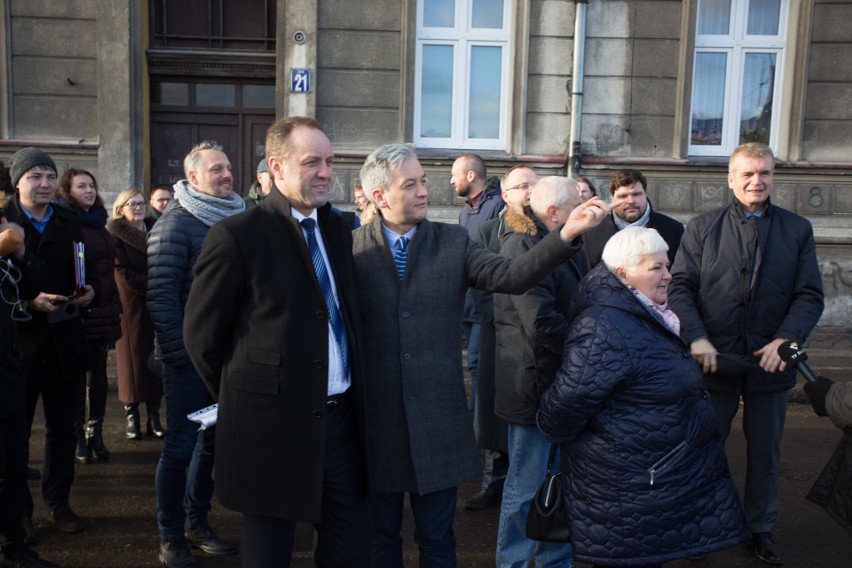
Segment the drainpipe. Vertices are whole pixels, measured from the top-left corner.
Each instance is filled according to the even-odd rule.
[[[586,13],[588,0],[575,0],[575,22],[573,52],[571,117],[569,144],[569,156],[567,162],[567,177],[574,177],[579,173],[580,167],[581,146],[580,139],[582,120],[582,109],[584,72]]]

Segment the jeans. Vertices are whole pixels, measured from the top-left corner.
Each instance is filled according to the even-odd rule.
[[[480,345],[480,333],[481,323],[463,322],[464,332],[467,343],[467,364],[469,373],[471,377],[471,386],[469,406],[471,416],[474,415],[478,374],[478,365]]]
[[[570,567],[572,556],[571,544],[542,542],[531,540],[526,537],[526,521],[532,499],[545,476],[550,445],[536,426],[523,426],[509,423],[508,431],[509,467],[503,491],[497,540],[496,562],[497,568],[527,568],[531,559],[536,557],[536,568],[551,567]],[[554,468],[558,469],[558,453]]]
[[[156,514],[161,539],[165,541],[176,541],[184,538],[185,528],[207,528],[207,519],[214,488],[212,473],[214,459],[215,427],[198,431],[198,424],[187,419],[187,414],[212,404],[212,397],[193,367],[176,368],[164,363],[163,370],[163,384],[168,428],[156,473]]]
[[[457,486],[422,495],[409,493],[409,499],[415,522],[414,540],[418,544],[420,556],[419,567],[424,568],[454,568],[456,564],[456,541],[453,529],[457,496]],[[373,512],[372,564],[373,568],[403,568],[402,541],[401,535],[404,493],[380,493],[374,494],[372,502]]]

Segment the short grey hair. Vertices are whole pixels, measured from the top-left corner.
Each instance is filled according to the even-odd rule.
[[[572,192],[577,196],[579,191],[576,182],[567,177],[557,176],[547,176],[539,179],[534,186],[530,194],[530,206],[533,212],[537,217],[541,218],[546,215],[548,207],[553,206],[560,211],[564,206],[572,197]]]
[[[200,164],[201,160],[200,152],[206,150],[214,150],[224,152],[223,147],[217,142],[213,140],[205,140],[195,145],[186,156],[183,163],[185,177],[188,179],[190,171],[196,171]]]
[[[380,188],[384,193],[389,187],[393,178],[393,170],[397,169],[406,160],[410,158],[417,158],[415,144],[392,143],[383,145],[372,152],[366,159],[360,171],[360,178],[364,193],[369,201],[373,201],[372,192],[374,188]]]
[[[668,252],[669,246],[655,229],[633,226],[619,231],[609,239],[604,248],[602,255],[602,261],[611,270],[620,267],[629,270],[637,266],[643,256],[660,252]]]

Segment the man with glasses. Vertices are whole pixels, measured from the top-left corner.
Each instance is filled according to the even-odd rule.
[[[161,185],[152,189],[149,203],[156,217],[159,218],[164,212],[173,198],[173,191],[169,186]]]
[[[508,447],[507,423],[495,415],[495,346],[496,336],[492,292],[472,289],[472,297],[482,315],[482,324],[480,328],[480,350],[478,378],[476,385],[476,401],[474,411],[474,426],[479,447],[484,453],[484,463],[481,490],[464,504],[469,511],[486,509],[496,504],[501,498],[505,479],[509,464],[507,451]],[[509,205],[516,204],[522,207],[528,205],[532,188],[537,179],[537,174],[526,165],[516,165],[504,174],[501,184],[503,201]],[[471,239],[493,253],[500,253],[500,235],[506,231],[502,218],[507,208],[503,208],[497,217],[478,225],[472,233]]]

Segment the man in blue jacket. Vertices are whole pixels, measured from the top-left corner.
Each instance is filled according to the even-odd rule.
[[[730,157],[728,183],[735,195],[730,205],[697,216],[688,223],[673,267],[668,302],[681,320],[681,335],[691,348],[692,355],[703,368],[724,442],[743,399],[743,429],[747,442],[747,466],[744,493],[744,504],[757,557],[770,564],[779,565],[784,561],[771,533],[777,517],[777,494],[781,437],[785,419],[787,391],[796,384],[795,369],[787,367],[778,354],[778,346],[788,340],[803,343],[819,319],[823,309],[824,298],[812,227],[806,219],[771,204],[770,199],[774,178],[774,156],[768,145],[747,142],[736,149]],[[760,366],[744,374],[717,375],[717,352],[757,357]]]

